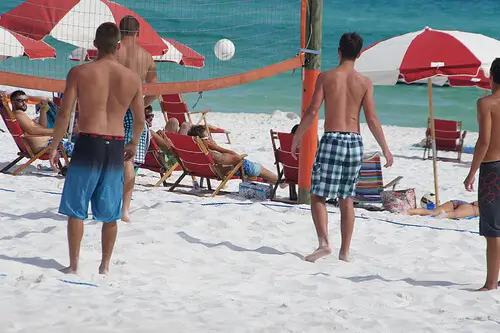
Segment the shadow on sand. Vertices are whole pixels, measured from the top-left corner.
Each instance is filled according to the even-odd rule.
[[[220,246],[224,246],[233,251],[240,252],[254,252],[262,254],[273,255],[284,255],[289,254],[294,256],[302,260],[304,257],[300,254],[296,252],[282,252],[276,249],[270,247],[264,246],[260,247],[256,249],[248,249],[235,245],[230,242],[226,241],[218,243],[210,243],[204,242],[197,238],[191,236],[182,231],[177,233],[177,235],[189,243],[194,244],[200,244],[207,247],[207,248],[211,248]]]
[[[64,268],[66,267],[60,264],[60,263],[53,259],[45,259],[38,257],[12,257],[4,255],[0,255],[0,260],[14,261],[17,262],[34,266],[42,268],[60,270]]]
[[[386,282],[405,282],[410,285],[415,286],[431,287],[438,286],[446,287],[451,286],[462,286],[468,284],[460,284],[447,281],[419,281],[411,278],[399,279],[392,280],[384,278],[377,274],[377,275],[358,276],[348,277],[342,277],[342,278],[353,282],[360,283],[368,281],[376,280],[380,280]]]

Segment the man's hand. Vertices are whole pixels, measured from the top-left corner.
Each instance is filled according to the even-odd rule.
[[[385,153],[384,151],[384,156],[386,160],[386,164],[383,166],[386,168],[391,167],[393,164],[393,156],[392,154],[388,149]]]
[[[300,143],[300,138],[296,135],[294,135],[291,146],[291,154],[294,159],[297,159],[296,155],[296,151]]]
[[[135,144],[131,142],[132,143],[128,143],[124,148],[124,160],[125,162],[130,161],[133,159],[136,154],[137,150],[137,144]]]
[[[50,152],[49,157],[50,164],[53,170],[57,172],[61,170],[59,170],[59,166],[58,164],[60,159],[60,155],[57,149],[52,148]]]
[[[475,181],[475,174],[469,173],[469,174],[464,181],[464,186],[467,191],[471,192],[475,189],[473,189],[473,185]]]

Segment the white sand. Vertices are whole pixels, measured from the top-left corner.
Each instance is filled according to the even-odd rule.
[[[500,328],[500,292],[474,293],[470,289],[482,287],[485,276],[485,241],[475,233],[430,229],[434,226],[478,232],[478,220],[452,221],[421,217],[406,217],[384,212],[356,211],[357,218],[351,252],[352,262],[348,264],[337,260],[335,254],[314,264],[300,260],[300,256],[310,253],[318,244],[309,211],[306,206],[285,207],[267,206],[257,202],[246,206],[240,203],[251,202],[234,195],[221,195],[213,199],[167,192],[163,187],[154,189],[143,185],[155,183],[157,176],[147,171],[141,171],[132,204],[133,225],[120,224],[110,275],[104,279],[96,273],[100,258],[100,225],[88,220],[82,244],[80,277],[64,275],[56,270],[68,264],[65,218],[57,214],[60,195],[46,192],[61,192],[64,180],[47,171],[41,172],[31,167],[18,177],[0,174],[0,187],[10,191],[0,190],[0,275],[0,332],[370,332],[498,332]],[[274,170],[269,129],[288,131],[299,119],[277,111],[274,115],[229,114],[209,114],[210,122],[232,131],[232,149]],[[421,161],[422,151],[410,150],[409,146],[423,139],[425,129],[384,127],[395,157],[395,166],[383,172],[386,182],[399,175],[405,176],[398,189],[415,187],[418,196],[433,190],[431,161]],[[460,198],[473,201],[475,194],[465,192],[462,183],[467,173],[472,155],[465,154],[463,164],[439,162],[441,200]],[[16,147],[8,133],[0,133],[0,164],[4,165],[15,157]],[[330,206],[330,231],[335,253],[339,250],[339,216],[337,208]],[[377,145],[364,124],[365,151],[377,150]],[[95,284],[99,287],[64,283],[61,279]],[[468,134],[466,144],[473,144],[478,135]],[[226,190],[237,191],[238,181],[232,181]],[[424,226],[394,225],[384,220]],[[285,188],[278,193],[284,197],[289,192]],[[160,126],[162,119],[159,115],[155,121]],[[229,203],[225,205],[205,205],[210,203]]]

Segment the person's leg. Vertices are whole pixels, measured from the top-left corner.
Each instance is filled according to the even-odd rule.
[[[486,255],[487,265],[487,274],[486,281],[483,287],[477,291],[485,291],[495,289],[497,289],[499,281],[498,280],[499,276],[500,264],[500,237],[486,237],[487,245]]]
[[[107,275],[109,272],[109,265],[113,250],[117,234],[117,225],[116,221],[112,222],[104,223],[103,222],[101,239],[102,245],[102,258],[101,263],[99,267],[99,274],[103,274]]]
[[[183,122],[180,127],[178,131],[178,134],[185,135],[187,135],[192,126],[193,125],[188,122]]]
[[[411,210],[406,211],[407,216],[408,215],[418,215],[422,216],[431,215],[435,215],[441,212],[452,212],[454,211],[454,207],[452,202],[448,201],[434,209],[435,210],[430,210],[423,208],[409,209]]]
[[[444,217],[450,219],[457,219],[470,217],[477,216],[477,212],[475,207],[469,204],[463,204],[457,207],[457,209],[453,211],[449,211],[439,215],[436,217]]]
[[[305,261],[313,262],[322,257],[329,255],[332,251],[329,244],[328,233],[328,215],[325,202],[325,198],[312,194],[311,195],[311,208],[312,216],[316,231],[318,239],[319,244],[317,249],[311,254],[305,257]]]
[[[353,197],[349,197],[345,199],[339,199],[339,203],[341,218],[341,237],[342,241],[341,246],[339,253],[339,259],[348,262],[349,260],[349,255],[350,245],[353,233],[355,219],[354,212],[354,205]]]
[[[258,176],[264,179],[267,183],[272,184],[274,185],[277,181],[278,180],[278,176],[271,171],[266,168],[262,166],[261,165],[260,171]],[[282,185],[286,186],[286,184],[279,184]]]
[[[135,180],[135,170],[133,162],[128,161],[124,163],[124,177],[123,192],[123,196],[122,215],[121,220],[125,222],[130,222],[130,208],[132,196]]]
[[[179,121],[175,118],[170,118],[167,122],[166,126],[165,127],[165,131],[171,133],[178,133],[179,129]]]
[[[83,221],[77,218],[69,217],[67,225],[67,235],[69,248],[69,252],[70,262],[69,266],[61,271],[65,273],[72,274],[77,274],[78,272],[79,257],[80,251],[81,242],[83,235],[84,228]]]

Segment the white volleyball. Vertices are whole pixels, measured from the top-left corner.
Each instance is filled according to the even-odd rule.
[[[220,39],[216,44],[214,48],[214,52],[216,56],[219,60],[225,61],[231,59],[234,55],[235,51],[235,47],[233,43],[233,42],[228,39]]]

